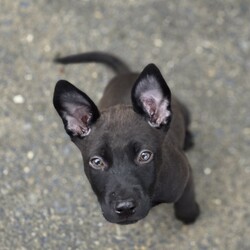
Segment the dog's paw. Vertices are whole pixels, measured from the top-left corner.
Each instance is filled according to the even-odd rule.
[[[192,210],[186,209],[188,210],[182,211],[181,212],[176,210],[175,211],[175,217],[179,220],[183,222],[183,223],[187,225],[190,224],[194,223],[198,217],[200,213],[200,209],[198,204],[196,202],[195,205],[193,209]]]

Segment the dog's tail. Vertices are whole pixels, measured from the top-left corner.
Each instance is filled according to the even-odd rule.
[[[98,52],[86,52],[88,53],[83,53],[79,54],[71,55],[64,57],[58,57],[54,59],[54,63],[67,64],[87,63],[97,62],[95,63],[102,63],[107,65],[112,68],[115,73],[117,74],[121,74],[131,72],[128,66],[121,60],[115,56],[112,55],[108,53]]]

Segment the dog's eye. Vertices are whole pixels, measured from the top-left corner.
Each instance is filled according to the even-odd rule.
[[[99,156],[95,156],[91,158],[89,162],[89,164],[92,168],[97,169],[104,170],[107,166],[107,165],[104,160],[100,157]]]
[[[139,154],[137,158],[137,161],[140,165],[141,164],[147,163],[151,161],[153,157],[153,153],[151,151],[147,150],[142,150]]]

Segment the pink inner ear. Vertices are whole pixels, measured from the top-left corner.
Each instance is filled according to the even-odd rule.
[[[168,119],[169,118],[171,114],[169,109],[168,108],[169,103],[162,95],[158,90],[148,90],[142,95],[141,99],[143,106],[144,109],[147,113],[149,117],[149,124],[153,127],[158,127],[167,123]]]
[[[89,134],[90,133],[89,122],[92,116],[87,107],[79,105],[71,104],[72,103],[68,103],[65,105],[65,109],[68,111],[63,113],[64,118],[67,122],[67,129],[72,132],[73,135],[75,136],[79,136],[83,137]]]
[[[157,108],[156,106],[156,102],[152,97],[150,98],[142,98],[142,102],[145,109],[150,116],[154,115]]]

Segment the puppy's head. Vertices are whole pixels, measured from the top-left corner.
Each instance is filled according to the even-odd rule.
[[[151,206],[151,200],[154,190],[158,172],[161,161],[161,146],[163,139],[171,120],[171,93],[158,68],[154,65],[150,64],[141,73],[135,83],[131,92],[132,106],[119,105],[111,107],[104,111],[100,112],[92,100],[84,93],[68,82],[63,80],[59,81],[55,87],[54,100],[54,105],[64,124],[66,132],[70,135],[71,139],[81,151],[83,157],[85,172],[101,206],[104,217],[110,222],[122,224],[127,224],[135,222],[145,217],[148,213]]]

